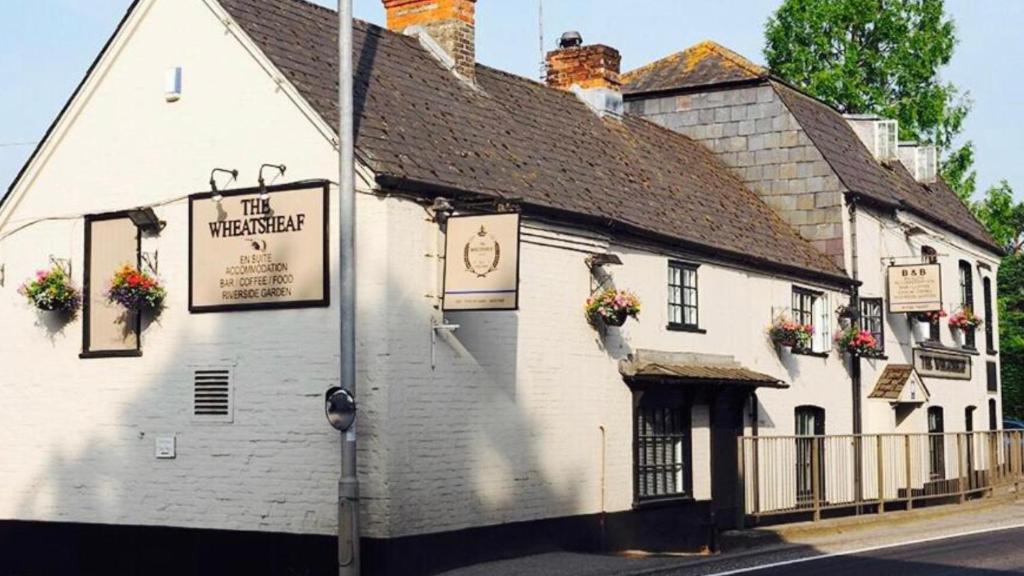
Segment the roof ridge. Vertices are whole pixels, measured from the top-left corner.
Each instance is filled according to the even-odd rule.
[[[702,49],[716,54],[723,58],[728,60],[741,69],[757,76],[765,76],[769,74],[768,69],[758,65],[734,51],[710,39],[706,39],[683,49],[669,54],[652,62],[622,74],[623,81],[628,83],[632,77],[657,67],[665,62],[683,57],[688,54]]]

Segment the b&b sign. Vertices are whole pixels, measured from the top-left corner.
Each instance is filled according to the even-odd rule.
[[[939,264],[916,264],[910,265],[889,266],[888,271],[888,277],[889,313],[907,313],[936,311],[942,309],[941,268]]]
[[[443,311],[471,310],[514,310],[518,308],[519,244],[520,222],[519,213],[476,216],[460,216],[449,218],[447,225]]]
[[[219,201],[210,193],[190,196],[190,311],[194,313],[276,308],[327,306],[329,302],[328,263],[328,184],[318,183],[270,187],[266,198],[262,198],[258,190],[224,191]]]

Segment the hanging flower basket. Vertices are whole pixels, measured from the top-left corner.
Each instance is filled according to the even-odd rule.
[[[878,358],[883,356],[879,343],[872,333],[867,331],[854,329],[850,329],[840,333],[836,337],[836,345],[838,349],[846,353],[856,356],[868,358]]]
[[[601,323],[607,326],[622,326],[629,317],[636,318],[640,311],[640,302],[636,295],[626,290],[607,289],[588,299],[585,308],[585,312],[590,323],[594,325]]]
[[[158,312],[162,307],[166,295],[166,291],[155,278],[130,266],[126,265],[115,273],[107,293],[108,302],[120,305],[130,312]]]
[[[969,308],[963,308],[955,313],[949,318],[948,323],[951,328],[962,331],[975,330],[983,324],[983,320],[979,317]]]
[[[814,331],[814,326],[807,324],[801,324],[791,320],[784,316],[779,316],[773,323],[768,332],[770,340],[777,346],[784,349],[789,349],[795,351],[806,351],[810,349],[811,341]]]
[[[55,267],[50,270],[41,270],[36,273],[35,278],[24,283],[17,291],[24,296],[33,307],[44,312],[55,312],[70,315],[75,313],[81,305],[81,292],[74,286],[66,273],[59,267]]]

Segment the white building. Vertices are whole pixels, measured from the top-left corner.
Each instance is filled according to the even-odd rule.
[[[990,246],[909,208],[898,217],[874,204],[856,210],[858,266],[853,274],[851,223],[842,218],[840,244],[805,240],[752,179],[732,172],[697,141],[621,111],[617,54],[609,47],[568,45],[550,55],[552,89],[472,62],[474,1],[385,0],[392,30],[356,24],[356,88],[359,462],[364,566],[373,573],[412,574],[497,555],[557,547],[697,548],[737,516],[737,435],[854,432],[860,401],[865,431],[923,430],[925,418],[894,420],[888,403],[867,399],[885,362],[865,362],[857,397],[847,357],[832,350],[836,307],[859,295],[882,296],[883,259],[915,255],[925,237],[943,263],[968,260],[976,285],[995,277],[998,256]],[[333,572],[338,436],[323,420],[323,392],[338,381],[337,231],[335,63],[335,13],[299,0],[138,0],[131,9],[0,205],[0,315],[6,328],[0,382],[0,569],[30,573],[89,573]],[[326,209],[326,242],[288,261],[312,265],[291,288],[305,297],[241,309],[203,307],[202,268],[223,255],[200,242],[202,210],[221,206],[209,183],[212,169],[239,170],[237,183],[213,172],[226,204],[265,193],[282,213],[290,190],[307,189]],[[517,311],[442,313],[444,228],[430,208],[437,197],[448,198],[460,214],[515,210],[522,214]],[[115,267],[125,263],[153,272],[169,291],[164,311],[137,324],[107,303],[103,293]],[[63,321],[35,311],[16,290],[21,281],[52,265],[61,265],[87,294],[79,317]],[[619,328],[593,328],[581,310],[594,289],[609,286],[633,290],[644,304],[638,320]],[[967,405],[985,407],[984,363],[998,357],[978,354],[969,382],[926,381],[934,404],[941,397],[949,430]],[[780,313],[798,316],[818,329],[811,351],[789,355],[770,344],[765,331]],[[888,363],[912,362],[907,327],[883,313]],[[202,392],[212,384],[228,397],[226,410],[205,414]],[[164,226],[141,232],[130,222],[149,207]],[[815,430],[798,430],[799,407],[823,411]],[[238,230],[265,248],[275,236]],[[956,276],[946,276],[945,295],[956,294]]]

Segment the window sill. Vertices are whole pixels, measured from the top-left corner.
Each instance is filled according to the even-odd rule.
[[[831,354],[828,352],[817,352],[809,350],[797,350],[792,350],[792,355],[797,356],[806,356],[820,358],[828,358]]]
[[[986,351],[987,355],[994,356],[998,355],[998,351],[993,349],[990,349]]]
[[[702,329],[697,326],[681,324],[675,324],[671,323],[666,326],[666,329],[670,331],[683,332],[695,333],[700,334],[706,334],[708,330]]]
[[[650,509],[675,506],[675,505],[690,504],[696,501],[691,495],[681,495],[679,496],[671,496],[647,498],[640,500],[634,500],[633,509]]]
[[[78,355],[80,359],[120,358],[129,358],[142,357],[143,354],[141,350],[128,350],[124,351],[98,351],[82,352]]]

